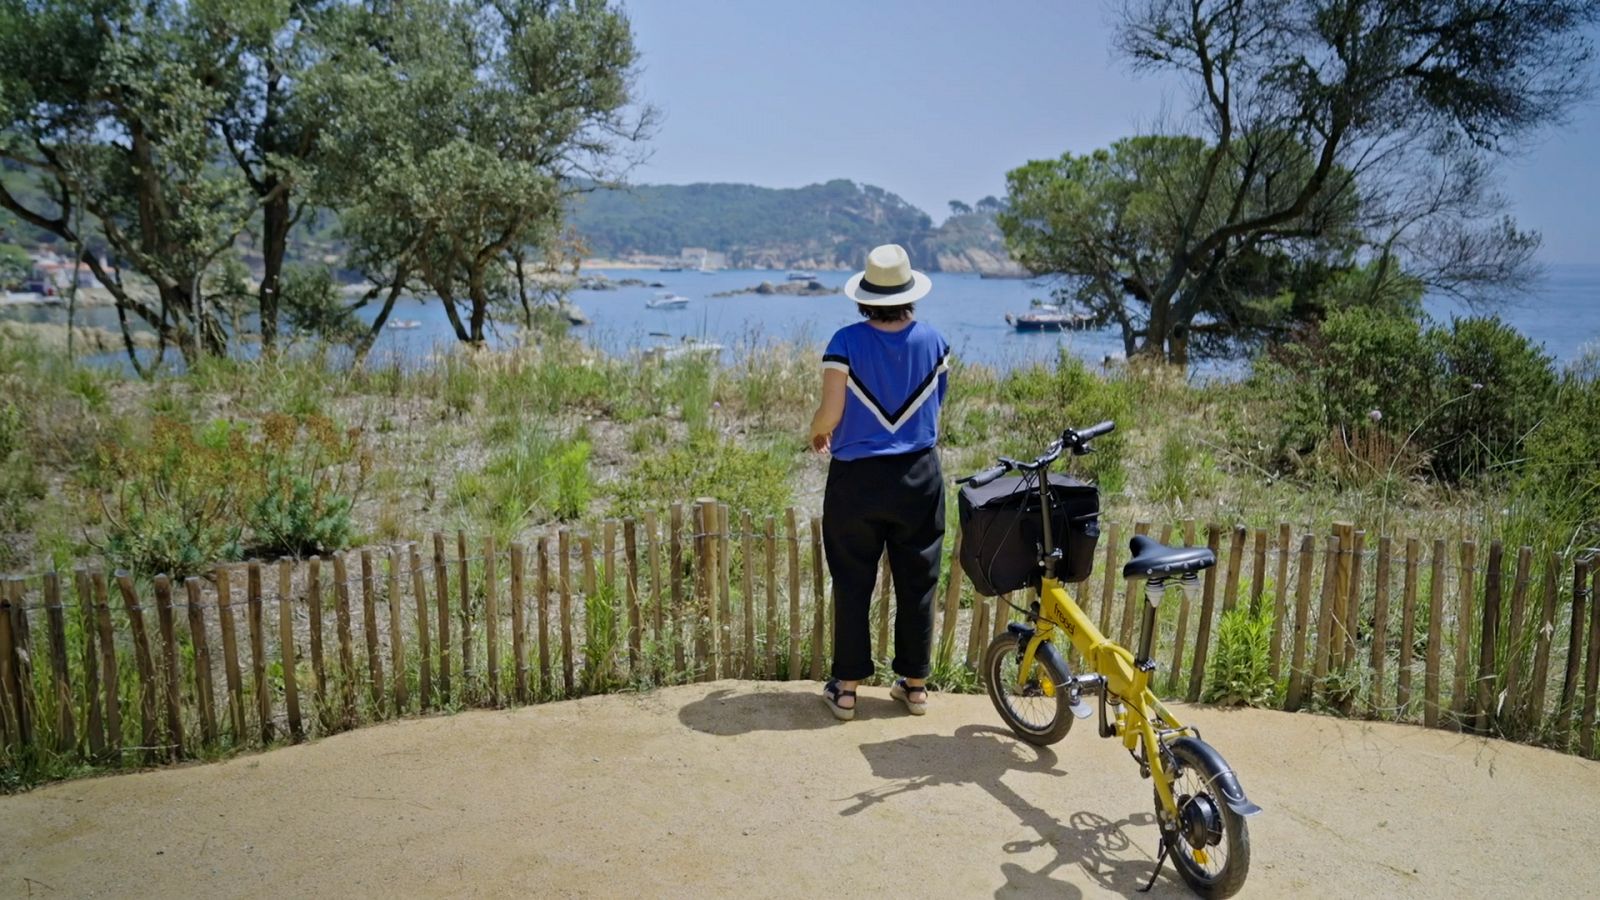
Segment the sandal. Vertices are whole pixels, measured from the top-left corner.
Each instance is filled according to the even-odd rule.
[[[927,708],[927,701],[928,690],[926,686],[909,686],[904,678],[896,681],[890,692],[891,697],[904,703],[912,715],[925,715]],[[922,700],[918,701],[911,698],[919,692],[922,696]]]
[[[835,717],[840,720],[848,721],[853,719],[856,711],[854,706],[846,707],[839,705],[839,700],[845,697],[856,698],[857,691],[842,689],[838,679],[828,681],[823,690],[823,697]]]

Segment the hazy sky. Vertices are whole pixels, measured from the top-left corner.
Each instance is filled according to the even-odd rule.
[[[951,198],[971,203],[986,194],[1003,195],[1005,171],[1027,160],[1094,149],[1147,126],[1184,100],[1166,84],[1133,74],[1112,52],[1106,7],[1101,0],[920,0],[811,0],[801,3],[694,0],[625,0],[643,58],[640,93],[665,113],[647,164],[633,175],[641,183],[739,182],[790,188],[842,177],[897,192],[941,221]],[[1502,165],[1505,192],[1521,225],[1543,232],[1546,262],[1600,262],[1600,184],[1591,162],[1600,146],[1600,107],[1592,102],[1577,111],[1569,128],[1544,135],[1528,153]]]

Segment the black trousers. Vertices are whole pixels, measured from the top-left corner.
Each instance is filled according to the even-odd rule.
[[[825,553],[833,582],[834,616],[834,655],[831,672],[835,679],[857,681],[874,674],[869,607],[877,583],[879,559],[887,552],[896,601],[892,670],[903,677],[926,678],[931,670],[934,595],[938,584],[944,528],[944,482],[936,448],[916,453],[831,462],[825,491],[823,533]]]

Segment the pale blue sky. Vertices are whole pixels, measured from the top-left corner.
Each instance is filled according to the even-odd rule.
[[[1005,171],[1029,159],[1090,150],[1149,126],[1184,99],[1165,84],[1132,74],[1113,54],[1103,0],[921,0],[811,0],[805,3],[699,0],[625,0],[643,56],[642,95],[665,113],[649,162],[632,176],[640,183],[740,182],[788,188],[838,178],[874,184],[899,194],[941,220],[951,198],[972,202],[987,194],[1003,195]],[[1543,232],[1545,261],[1600,263],[1600,183],[1591,164],[1600,143],[1600,107],[1592,101],[1576,112],[1569,128],[1544,135],[1528,153],[1503,165],[1504,187],[1520,224]]]

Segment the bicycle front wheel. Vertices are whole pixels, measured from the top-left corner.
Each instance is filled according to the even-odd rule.
[[[1023,651],[1017,637],[1008,633],[996,636],[984,654],[981,671],[988,693],[1000,716],[1018,737],[1031,744],[1042,746],[1058,742],[1069,732],[1074,722],[1067,690],[1070,675],[1059,667],[1053,657],[1036,657],[1032,670],[1025,679],[1018,675]]]
[[[1185,745],[1171,747],[1175,768],[1172,773],[1171,788],[1178,807],[1179,822],[1167,833],[1174,864],[1185,883],[1200,896],[1208,898],[1225,898],[1233,896],[1244,886],[1250,863],[1250,846],[1246,818],[1229,807],[1216,784],[1220,772],[1213,769],[1212,763]],[[1160,799],[1156,797],[1158,817],[1162,814]]]

